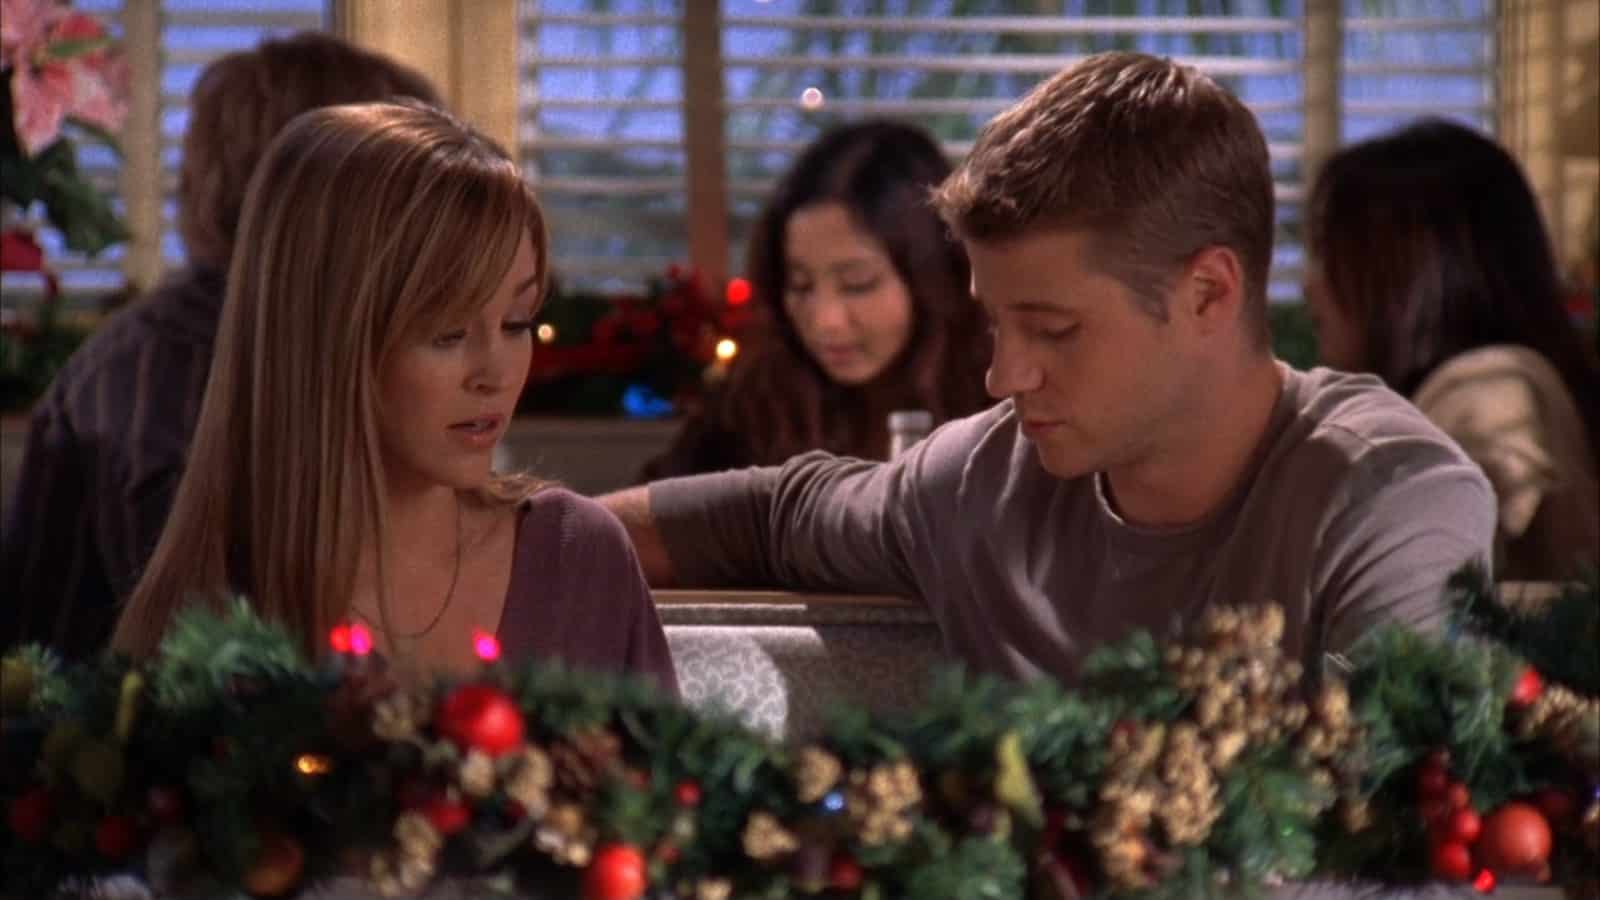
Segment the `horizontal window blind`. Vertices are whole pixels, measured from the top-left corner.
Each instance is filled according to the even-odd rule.
[[[674,262],[688,262],[687,149],[683,126],[685,103],[722,104],[723,209],[728,227],[728,270],[739,272],[748,227],[777,179],[804,145],[833,123],[868,116],[891,116],[922,124],[940,139],[953,160],[965,153],[982,124],[1038,82],[1084,55],[1108,49],[1130,49],[1176,57],[1210,74],[1242,98],[1257,115],[1268,139],[1279,204],[1277,246],[1271,296],[1279,301],[1299,298],[1303,257],[1300,246],[1307,109],[1305,0],[740,0],[661,4],[638,0],[524,0],[520,6],[522,61],[521,149],[525,167],[550,208],[557,275],[590,286],[632,286]],[[1360,139],[1423,114],[1453,115],[1488,129],[1494,116],[1494,0],[1343,0],[1337,122],[1345,140]],[[720,38],[721,96],[686,96],[683,34],[692,16],[715,16]]]

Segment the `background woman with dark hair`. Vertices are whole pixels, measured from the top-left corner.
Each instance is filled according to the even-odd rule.
[[[927,201],[929,193],[951,170],[936,142],[919,128],[888,121],[861,121],[834,129],[809,146],[785,175],[753,229],[746,268],[761,318],[724,386],[686,426],[673,446],[640,473],[644,480],[751,465],[773,464],[813,448],[865,458],[886,458],[889,446],[887,414],[898,409],[927,409],[935,423],[973,413],[988,405],[982,382],[990,351],[976,304],[969,297],[969,270],[965,255]]]
[[[1329,160],[1312,191],[1308,211],[1308,302],[1317,325],[1322,360],[1333,367],[1373,372],[1410,399],[1479,463],[1494,484],[1500,503],[1499,578],[1553,578],[1571,575],[1575,560],[1594,562],[1600,551],[1600,497],[1596,476],[1596,448],[1600,446],[1600,379],[1594,358],[1564,309],[1559,269],[1532,191],[1513,158],[1493,141],[1462,125],[1432,119],[1345,149]]]

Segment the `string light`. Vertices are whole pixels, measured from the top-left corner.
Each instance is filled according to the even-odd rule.
[[[802,107],[808,110],[814,110],[819,109],[825,104],[825,98],[821,90],[815,87],[808,87],[801,94],[800,99],[800,103]]]
[[[730,337],[719,340],[715,348],[715,354],[718,360],[725,362],[732,360],[738,354],[739,350],[738,344]]]
[[[491,663],[496,661],[500,658],[501,650],[499,641],[494,635],[482,630],[475,630],[473,638],[474,652],[480,660],[486,663]]]
[[[366,626],[360,623],[353,623],[350,627],[350,651],[360,657],[368,656],[372,651],[374,646],[372,634]]]
[[[326,774],[332,769],[332,763],[329,757],[323,755],[306,753],[295,757],[295,769],[303,775],[312,776],[318,776]]]
[[[371,653],[374,647],[373,637],[369,629],[363,624],[355,622],[353,623],[341,623],[332,629],[329,636],[330,647],[338,654],[353,654],[362,658]]]
[[[726,288],[726,301],[731,306],[742,306],[750,300],[752,295],[752,288],[750,282],[743,278],[735,278],[730,280]]]
[[[556,339],[556,329],[550,323],[541,323],[536,330],[536,335],[539,342],[543,344],[550,344]]]

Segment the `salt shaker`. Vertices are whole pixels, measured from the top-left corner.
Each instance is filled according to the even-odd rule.
[[[890,438],[889,451],[889,458],[893,459],[925,437],[931,431],[933,423],[932,415],[928,410],[897,410],[888,414],[888,429]]]

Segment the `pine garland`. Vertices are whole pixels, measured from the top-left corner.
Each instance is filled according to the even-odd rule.
[[[1569,590],[1543,612],[1501,615],[1490,586],[1463,575],[1451,585],[1463,633],[1439,636],[1383,628],[1303,687],[1297,665],[1278,654],[1282,615],[1271,608],[1209,610],[1186,641],[1164,646],[1142,632],[1092,654],[1075,691],[1047,681],[1022,685],[948,671],[919,708],[883,720],[845,709],[813,743],[778,746],[725,717],[687,710],[640,682],[541,665],[487,665],[479,678],[398,690],[374,660],[346,654],[314,667],[279,629],[256,618],[245,603],[182,615],[153,662],[136,668],[114,659],[66,667],[35,646],[6,656],[1,794],[9,815],[0,846],[9,891],[39,897],[105,873],[134,870],[171,896],[282,896],[322,879],[355,873],[387,893],[411,893],[446,875],[491,888],[594,898],[867,897],[1234,897],[1302,877],[1416,883],[1443,876],[1424,784],[1434,766],[1484,814],[1536,797],[1570,798],[1571,814],[1551,811],[1553,877],[1579,890],[1600,866],[1600,812],[1588,843],[1584,804],[1600,777],[1572,752],[1571,738],[1600,723],[1582,664],[1559,664],[1553,635],[1588,623],[1600,596],[1594,580]],[[1531,661],[1552,680],[1543,693],[1521,700]],[[1497,848],[1478,847],[1472,864],[1487,873]]]

